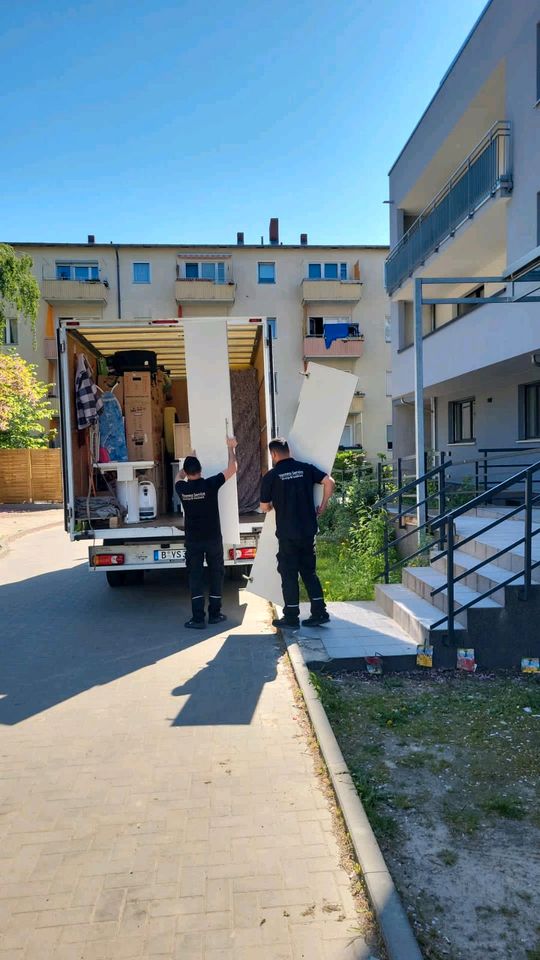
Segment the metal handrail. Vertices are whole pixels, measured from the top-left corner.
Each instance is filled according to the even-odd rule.
[[[532,526],[532,510],[540,498],[533,496],[533,475],[540,470],[540,460],[480,494],[467,503],[450,511],[444,516],[433,521],[432,530],[442,526],[447,532],[447,548],[442,555],[446,554],[447,560],[446,584],[431,591],[431,596],[447,591],[447,615],[431,625],[431,630],[447,622],[449,640],[453,643],[454,637],[456,616],[485,599],[523,575],[524,581],[522,596],[527,601],[530,592],[533,569],[540,565],[540,561],[532,562],[532,540],[540,531],[540,527],[533,531]],[[487,556],[472,569],[474,573],[494,560],[508,553],[520,544],[524,543],[524,566],[516,573],[456,608],[454,604],[454,585],[471,571],[456,576],[454,572],[455,534],[455,521],[465,513],[484,503],[494,495],[521,481],[525,481],[525,501],[511,512],[496,519],[457,543],[459,547],[518,513],[525,512],[525,530],[523,536],[494,555]]]

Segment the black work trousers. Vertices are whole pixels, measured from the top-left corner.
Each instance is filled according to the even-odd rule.
[[[278,538],[278,568],[281,578],[284,601],[284,616],[288,619],[296,619],[299,615],[299,575],[301,576],[305,586],[311,602],[311,613],[316,616],[326,611],[322,587],[316,572],[316,562],[315,537],[304,539],[288,539]]]
[[[204,564],[205,559],[208,568],[209,592],[208,615],[214,616],[220,613],[221,609],[224,568],[223,546],[222,538],[186,544],[186,565],[188,574],[191,597],[193,619],[200,621],[204,620],[205,612],[205,587]]]

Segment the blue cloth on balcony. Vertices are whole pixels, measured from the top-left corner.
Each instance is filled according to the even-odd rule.
[[[326,349],[329,349],[335,340],[343,339],[347,339],[349,334],[349,324],[341,323],[329,323],[323,325],[323,330]]]

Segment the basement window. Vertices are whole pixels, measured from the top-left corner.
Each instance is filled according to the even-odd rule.
[[[449,443],[463,443],[474,442],[474,398],[469,398],[450,402],[448,406],[449,416]]]

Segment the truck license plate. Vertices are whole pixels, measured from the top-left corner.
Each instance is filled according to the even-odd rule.
[[[156,549],[154,552],[154,562],[181,561],[185,560],[185,549]]]

